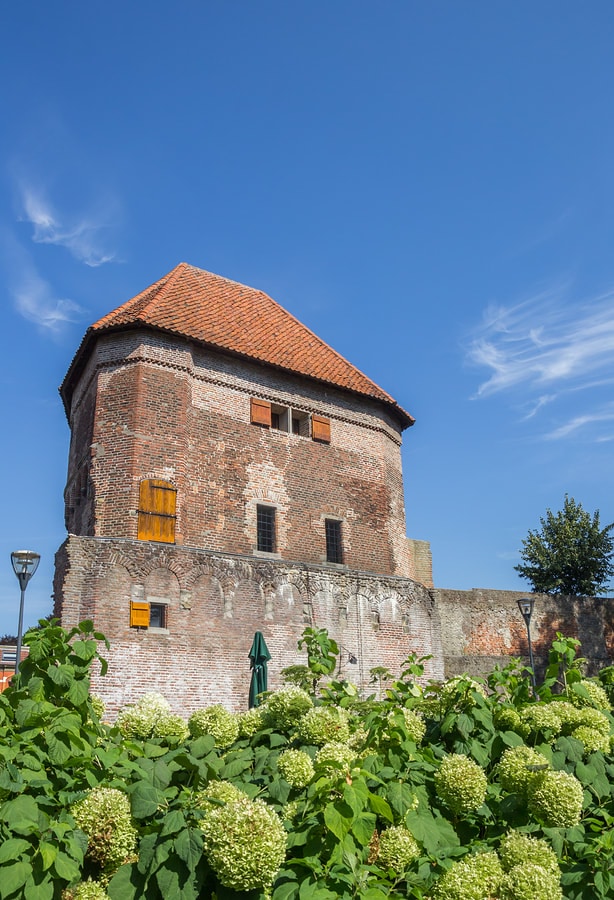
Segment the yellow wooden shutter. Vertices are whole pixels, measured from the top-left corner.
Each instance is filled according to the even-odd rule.
[[[145,602],[136,602],[132,601],[130,605],[130,627],[149,627],[150,617],[150,610],[149,603]]]
[[[161,480],[149,479],[141,482],[140,487],[138,525],[138,539],[174,543],[175,539],[176,505],[176,489],[170,483]]]
[[[259,424],[271,427],[271,403],[267,401],[256,398],[251,398],[251,424]]]
[[[312,439],[316,441],[322,441],[320,442],[330,443],[331,439],[331,434],[330,421],[328,418],[316,415],[312,415]]]

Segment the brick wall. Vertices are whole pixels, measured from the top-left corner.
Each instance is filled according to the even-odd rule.
[[[495,664],[504,665],[510,656],[521,657],[528,661],[528,651],[526,626],[517,605],[518,599],[532,596],[536,599],[531,624],[531,632],[536,668],[541,673],[547,662],[548,650],[557,633],[579,639],[582,645],[580,653],[590,660],[589,670],[594,673],[603,666],[611,664],[614,653],[614,628],[612,622],[613,600],[609,598],[595,598],[581,599],[515,592],[478,589],[459,591],[437,589],[434,594],[441,627],[444,668],[447,676],[464,672],[472,674],[487,674]]]
[[[427,676],[442,677],[441,635],[431,593],[410,579],[345,571],[334,571],[322,566],[290,563],[138,541],[70,535],[56,556],[56,612],[62,613],[62,624],[68,628],[88,617],[110,639],[109,673],[103,678],[95,674],[93,690],[104,698],[110,715],[148,691],[161,691],[182,714],[219,701],[234,710],[246,709],[250,677],[248,654],[255,630],[262,630],[272,656],[269,667],[270,687],[279,687],[281,668],[306,661],[295,647],[306,624],[325,628],[346,650],[341,655],[341,674],[369,693],[369,669],[383,664],[396,674],[408,653],[433,654]],[[168,603],[168,627],[164,630],[137,630],[129,626],[130,600]],[[347,663],[347,651],[358,657],[357,666]]]

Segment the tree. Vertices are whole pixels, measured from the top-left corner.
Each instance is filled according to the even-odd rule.
[[[540,518],[541,530],[529,531],[521,551],[522,564],[515,566],[515,570],[532,585],[532,589],[536,592],[574,596],[594,596],[607,592],[609,579],[614,575],[614,539],[610,533],[614,527],[614,523],[601,528],[598,509],[592,516],[570,497],[565,494],[564,508],[555,514],[548,508],[545,518]]]

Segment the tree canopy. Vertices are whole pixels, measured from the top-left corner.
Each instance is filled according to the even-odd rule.
[[[614,523],[601,527],[598,509],[591,515],[571,497],[566,494],[563,509],[556,513],[548,509],[545,517],[540,518],[541,530],[529,531],[523,542],[521,553],[523,562],[514,568],[528,581],[535,592],[574,596],[594,596],[607,592],[610,578],[614,575],[614,539],[610,533],[614,527]]]

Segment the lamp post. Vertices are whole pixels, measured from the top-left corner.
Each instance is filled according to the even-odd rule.
[[[21,653],[23,630],[23,617],[25,593],[27,585],[37,569],[40,559],[40,555],[34,551],[24,550],[19,550],[11,553],[11,560],[14,571],[18,579],[21,593],[15,666],[15,677],[18,673]]]
[[[531,674],[531,678],[534,695],[536,692],[536,683],[532,645],[530,626],[532,616],[535,602],[534,598],[522,598],[517,601],[519,609],[526,625]]]

